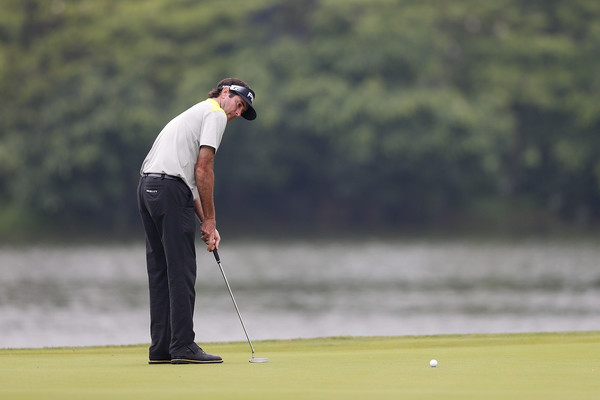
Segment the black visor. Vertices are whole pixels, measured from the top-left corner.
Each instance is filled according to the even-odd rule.
[[[235,93],[241,97],[246,103],[249,107],[240,115],[244,118],[248,120],[254,120],[257,115],[252,105],[255,95],[254,91],[251,89],[243,86],[235,85],[228,85],[229,89],[230,91]]]

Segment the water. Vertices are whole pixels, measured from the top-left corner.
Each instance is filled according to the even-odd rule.
[[[531,240],[518,242],[428,241],[375,240],[368,242],[287,242],[223,243],[220,252],[223,265],[252,340],[337,336],[392,335],[600,330],[600,248],[594,240],[575,242]],[[147,343],[149,339],[148,297],[143,244],[114,246],[0,248],[0,348],[70,346]],[[214,258],[199,246],[197,294],[195,320],[196,339],[200,342],[246,340]]]

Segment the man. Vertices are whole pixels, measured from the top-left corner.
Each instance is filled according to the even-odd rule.
[[[193,106],[170,121],[159,134],[141,167],[141,176],[138,191],[138,204],[146,235],[146,257],[149,282],[152,343],[149,350],[149,364],[161,364],[222,363],[221,357],[205,353],[195,342],[195,334],[193,328],[193,317],[195,298],[196,263],[195,242],[195,216],[200,220],[202,237],[209,252],[218,248],[221,239],[216,227],[215,210],[213,196],[214,177],[213,166],[215,154],[220,144],[227,122],[240,116],[248,120],[255,120],[256,113],[252,105],[255,95],[246,83],[236,78],[227,78],[218,83],[217,87],[210,91],[208,99]]]

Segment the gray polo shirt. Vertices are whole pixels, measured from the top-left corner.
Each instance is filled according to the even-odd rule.
[[[160,173],[180,177],[191,189],[194,199],[199,197],[195,179],[194,170],[201,146],[209,146],[214,148],[216,153],[222,139],[227,122],[227,118],[225,113],[214,99],[208,99],[193,106],[176,117],[165,126],[156,139],[150,151],[142,164],[140,173]]]

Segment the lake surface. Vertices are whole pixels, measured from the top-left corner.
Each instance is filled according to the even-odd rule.
[[[597,239],[578,240],[473,241],[382,240],[337,242],[279,241],[222,243],[220,253],[223,265],[252,340],[330,336],[399,335],[600,330],[600,247]],[[0,348],[72,346],[149,343],[148,297],[144,245],[140,244],[13,248],[0,246]],[[245,337],[214,258],[199,243],[195,329],[197,342],[224,341],[244,341]]]

